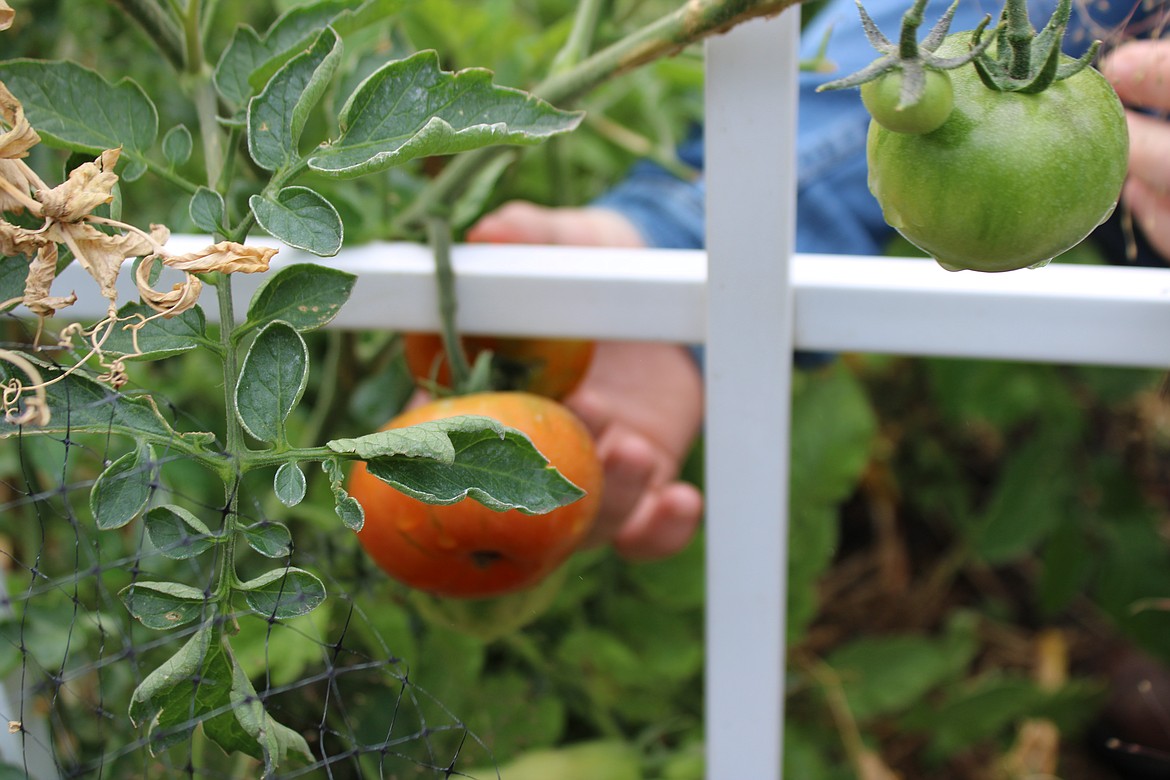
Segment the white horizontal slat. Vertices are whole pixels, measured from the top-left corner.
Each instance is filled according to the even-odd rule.
[[[803,349],[1157,367],[1170,365],[1170,269],[1052,264],[1045,268],[1004,274],[952,273],[922,259],[797,255],[793,268],[797,346]],[[452,250],[460,301],[460,325],[466,332],[656,340],[701,344],[706,334],[706,256],[704,252],[531,246],[459,245]],[[339,256],[325,260],[284,248],[273,265],[316,261],[357,273],[360,278],[352,298],[335,323],[353,329],[434,329],[437,325],[432,262],[427,248],[409,243],[378,243],[345,249]],[[105,307],[80,269],[70,268],[54,286],[55,293],[76,288],[82,299],[67,315],[83,320],[101,316]],[[237,311],[241,313],[264,275],[236,276]],[[207,239],[178,235],[171,240],[176,251],[202,246]],[[202,304],[212,319],[215,315],[214,294],[205,291]],[[128,301],[136,294],[123,273],[123,294]]]

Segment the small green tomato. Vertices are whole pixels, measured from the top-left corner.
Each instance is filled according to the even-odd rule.
[[[861,97],[864,105],[874,121],[890,131],[918,135],[932,132],[942,126],[950,115],[953,107],[954,99],[950,77],[943,71],[927,68],[925,72],[925,89],[920,98],[913,104],[900,106],[903,81],[903,73],[899,70],[894,70],[861,85]]]

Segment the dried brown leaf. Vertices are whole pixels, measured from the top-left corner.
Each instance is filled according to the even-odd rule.
[[[47,243],[53,243],[41,232],[22,228],[4,221],[0,221],[0,254],[7,256],[25,255],[30,258],[35,257],[41,246]]]
[[[30,193],[42,188],[43,184],[33,171],[21,160],[6,159],[0,158],[0,211],[18,213],[30,208],[39,213],[39,205]]]
[[[271,259],[277,252],[277,248],[248,246],[225,240],[196,252],[177,256],[164,257],[164,263],[168,266],[192,273],[220,272],[225,273],[254,273],[267,271]]]
[[[0,117],[9,129],[0,135],[0,158],[13,159],[26,157],[30,148],[40,142],[40,138],[26,118],[21,103],[0,81]]]
[[[150,277],[155,262],[158,258],[156,254],[144,258],[137,268],[135,281],[142,299],[152,308],[162,313],[164,317],[170,318],[191,308],[197,303],[202,289],[202,282],[195,276],[189,273],[185,275],[184,283],[175,283],[171,290],[165,292],[153,289],[150,283]]]
[[[69,296],[55,297],[50,295],[51,285],[55,279],[58,256],[57,243],[45,242],[40,247],[32,260],[26,281],[23,303],[33,313],[43,317],[52,316],[60,309],[72,305],[76,300],[76,296],[73,292]]]
[[[72,223],[78,222],[100,205],[111,202],[113,198],[112,190],[119,178],[113,171],[120,155],[120,148],[105,151],[92,162],[82,164],[70,172],[67,181],[56,187],[38,192],[38,199],[43,205],[43,212],[45,216],[61,222]]]
[[[15,12],[5,0],[0,0],[0,30],[8,30],[14,22]]]

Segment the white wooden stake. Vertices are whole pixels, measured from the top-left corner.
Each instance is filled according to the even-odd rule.
[[[707,777],[713,779],[782,777],[790,407],[794,322],[791,278],[796,200],[795,163],[799,14],[792,9],[775,20],[752,22],[708,43],[705,105],[707,193],[708,304],[706,366],[706,492],[707,506],[706,703]]]

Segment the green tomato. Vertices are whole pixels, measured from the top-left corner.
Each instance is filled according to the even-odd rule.
[[[900,94],[903,81],[902,71],[891,71],[861,86],[861,96],[863,103],[874,121],[890,131],[914,134],[929,133],[939,128],[949,116],[953,107],[953,88],[946,72],[927,68],[924,94],[914,104],[899,108]]]
[[[967,269],[996,272],[1041,265],[1083,240],[1115,207],[1127,169],[1128,137],[1124,110],[1114,90],[1100,74],[1089,67],[1037,94],[993,91],[984,85],[973,67],[965,66],[950,73],[955,103],[949,119],[934,132],[916,135],[894,132],[871,121],[867,144],[869,185],[890,225],[949,270]],[[966,49],[967,34],[961,33],[947,39],[937,53],[954,55]]]

